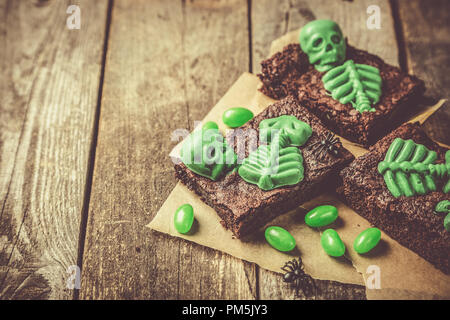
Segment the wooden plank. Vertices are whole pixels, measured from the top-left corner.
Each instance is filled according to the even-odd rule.
[[[450,32],[450,6],[448,1],[444,0],[440,0],[429,2],[415,0],[413,1],[395,1],[394,4],[398,12],[400,24],[400,32],[403,32],[403,40],[405,45],[406,61],[406,66],[409,72],[413,73],[424,80],[427,88],[426,95],[430,97],[434,100],[442,98],[450,99],[450,75],[447,68],[450,64],[450,44],[448,36]],[[447,102],[438,112],[425,122],[425,128],[431,137],[450,145],[450,106]]]
[[[1,204],[0,223],[0,299],[70,299],[74,293],[66,287],[68,267],[77,263],[78,242],[91,139],[93,129],[101,68],[107,1],[75,1],[81,8],[81,30],[69,30],[66,26],[68,1],[0,1],[0,41],[2,45],[0,56],[2,75],[0,97],[0,197]]]
[[[290,284],[283,282],[283,281],[280,275],[260,268],[259,278],[260,276],[260,289],[261,299],[282,300],[362,300],[366,299],[365,287],[356,285],[339,283],[340,282],[321,280],[313,280],[313,286],[307,282],[299,286],[299,290],[297,295],[294,288]]]
[[[230,299],[256,298],[256,274],[254,266],[222,253],[154,232],[144,227],[152,218],[175,185],[173,166],[168,156],[176,141],[171,141],[171,133],[176,129],[191,128],[193,120],[200,120],[236,79],[239,74],[248,68],[249,61],[246,1],[132,1],[116,0],[114,4],[106,67],[99,132],[85,249],[83,260],[81,298],[92,299]]]
[[[278,1],[275,6],[271,0],[252,1],[252,10],[251,14],[252,28],[253,69],[255,73],[260,71],[260,61],[266,58],[269,52],[271,41],[289,32],[300,28],[308,22],[315,19],[331,19],[338,23],[351,44],[380,56],[391,64],[398,65],[398,52],[393,20],[390,6],[388,1],[375,1],[371,0],[357,1],[339,1],[331,2],[327,0],[288,0]],[[315,281],[318,288],[317,293],[310,297],[300,294],[299,299],[307,298],[324,299],[360,299],[365,297],[364,287],[345,285],[329,281]],[[291,299],[295,298],[294,292],[286,285],[278,275],[261,269],[259,273],[260,298],[265,299]],[[368,16],[367,9],[370,4],[379,6],[381,14],[381,29],[369,30],[365,24]],[[285,262],[280,262],[280,266]]]

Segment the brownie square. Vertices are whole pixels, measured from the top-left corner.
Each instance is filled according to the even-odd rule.
[[[309,124],[314,132],[306,143],[300,147],[303,157],[304,179],[296,185],[286,186],[267,191],[262,190],[256,185],[248,183],[242,179],[236,171],[229,174],[216,181],[198,175],[191,171],[182,163],[175,165],[175,176],[190,189],[200,196],[203,201],[216,210],[222,221],[224,227],[231,230],[237,238],[241,238],[255,231],[276,217],[296,207],[318,195],[324,188],[337,179],[338,172],[355,158],[339,141],[336,145],[338,151],[337,155],[328,154],[322,159],[308,147],[314,143],[325,138],[330,131],[323,126],[320,120],[300,105],[291,96],[275,103],[237,130],[241,130],[245,134],[237,135],[235,130],[226,135],[229,145],[234,147],[237,154],[240,145],[248,143],[246,131],[252,129],[257,131],[259,137],[259,124],[262,120],[287,115],[292,115]]]
[[[387,151],[394,138],[411,139],[416,143],[425,145],[428,149],[436,151],[438,155],[436,163],[444,163],[446,149],[439,146],[430,139],[420,127],[418,123],[401,126],[372,146],[369,152],[353,161],[349,166],[341,171],[342,184],[337,191],[344,201],[360,215],[365,218],[373,225],[381,229],[392,238],[419,255],[447,274],[450,270],[450,234],[444,227],[444,222],[445,215],[434,213],[436,204],[443,200],[450,200],[450,195],[442,193],[442,185],[438,185],[437,191],[411,197],[402,196],[398,198],[393,197],[386,186],[383,176],[377,170],[378,163],[384,160]]]
[[[327,94],[322,81],[322,77],[325,73],[318,72],[309,62],[307,56],[302,50],[299,44],[291,44],[261,63],[262,71],[258,76],[263,84],[261,91],[272,98],[279,99],[291,94],[298,99],[301,105],[305,107],[319,117],[326,126],[339,135],[349,140],[367,146],[373,143],[392,129],[396,120],[405,108],[411,107],[415,99],[419,98],[425,90],[424,83],[416,77],[403,72],[398,68],[385,63],[382,59],[377,56],[347,45],[347,60],[352,59],[355,63],[371,65],[379,69],[382,80],[382,94],[378,103],[373,106],[376,110],[375,112],[365,112],[361,113],[352,107],[351,102],[344,105]]]

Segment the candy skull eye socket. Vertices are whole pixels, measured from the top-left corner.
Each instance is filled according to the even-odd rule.
[[[331,41],[336,44],[338,44],[340,42],[341,38],[337,35],[333,35],[331,38]]]
[[[317,38],[319,39],[314,40],[312,45],[314,46],[312,47],[318,47],[323,43],[323,39],[321,38]]]

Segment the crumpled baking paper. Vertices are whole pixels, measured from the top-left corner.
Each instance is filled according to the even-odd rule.
[[[281,216],[268,224],[285,227],[297,240],[297,247],[293,252],[283,253],[276,250],[266,243],[263,230],[254,234],[251,238],[244,241],[234,238],[231,232],[223,228],[217,214],[179,181],[148,227],[157,231],[188,240],[229,254],[241,259],[258,264],[262,268],[281,273],[280,267],[287,261],[300,255],[307,273],[316,279],[329,280],[366,286],[367,299],[450,299],[450,278],[413,252],[399,244],[384,233],[378,246],[367,255],[359,255],[353,249],[353,241],[359,233],[370,226],[368,222],[343,203],[331,192],[324,194]],[[244,73],[204,118],[202,122],[215,121],[223,133],[226,128],[221,119],[222,112],[232,107],[244,107],[253,111],[255,115],[275,101],[256,90],[262,85],[257,77],[248,73]],[[324,252],[320,244],[321,230],[313,229],[304,224],[304,217],[306,212],[318,205],[330,204],[338,207],[339,219],[330,227],[336,229],[347,248],[345,256],[337,259],[329,256]],[[193,231],[186,235],[178,233],[173,227],[173,215],[178,206],[189,202],[194,208],[196,223]],[[278,51],[285,45],[296,41],[298,31],[294,31],[273,42],[271,49],[272,53]],[[442,106],[445,101],[441,100],[436,105],[423,108],[419,115],[410,120],[423,123],[428,117]],[[356,144],[340,138],[345,147],[357,157],[368,151]],[[180,142],[173,150],[168,158],[176,161],[179,157]]]

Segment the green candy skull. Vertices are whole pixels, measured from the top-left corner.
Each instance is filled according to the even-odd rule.
[[[305,25],[301,30],[299,39],[302,50],[308,55],[309,61],[320,72],[325,72],[341,64],[345,61],[346,53],[346,44],[341,29],[335,22],[328,20],[315,20]]]

